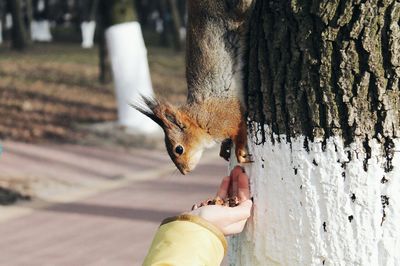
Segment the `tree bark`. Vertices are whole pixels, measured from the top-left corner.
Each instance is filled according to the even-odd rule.
[[[49,0],[37,0],[33,2],[33,8],[31,7],[32,11],[30,12],[33,16],[33,21],[31,18],[30,26],[31,38],[33,41],[46,42],[51,42],[52,38],[49,19]]]
[[[154,93],[152,87],[147,57],[147,53],[140,25],[137,21],[137,17],[133,5],[133,1],[121,0],[108,1],[103,0],[101,9],[103,14],[102,18],[105,19],[105,37],[108,54],[110,59],[112,74],[115,86],[118,111],[118,123],[138,133],[148,134],[157,132],[159,127],[138,111],[130,106],[129,103],[137,102],[141,96],[153,97]]]
[[[170,45],[169,36],[172,34],[170,30],[170,18],[168,17],[167,0],[160,0],[158,3],[158,9],[163,22],[163,31],[161,32],[160,39],[160,44],[163,46],[168,46]]]
[[[105,30],[109,27],[115,24],[126,22],[133,21],[137,19],[137,15],[132,1],[124,0],[93,0],[98,7],[99,18],[97,21],[99,31],[99,80],[103,83],[108,83],[111,79],[111,69],[106,45],[105,36]]]
[[[21,0],[8,0],[7,3],[9,9],[12,15],[12,24],[13,22],[12,31],[12,47],[15,49],[19,50],[23,50],[27,48],[29,44],[28,33],[28,32],[25,25],[24,20],[23,14],[21,6]]]
[[[5,27],[5,23],[6,7],[6,1],[4,0],[0,0],[0,44],[4,43],[3,42],[3,28]]]
[[[121,23],[132,21],[137,21],[137,16],[133,1],[129,0],[101,0],[99,3],[100,12],[102,13],[102,18],[104,22],[105,27],[109,27],[109,26]]]
[[[182,40],[180,36],[181,21],[180,14],[178,9],[177,2],[176,0],[168,0],[168,4],[171,15],[171,19],[170,24],[172,32],[173,42],[175,50],[179,51],[182,50]]]
[[[28,40],[31,40],[32,38],[30,28],[31,30],[31,24],[33,20],[33,13],[32,0],[26,0],[24,1],[25,7],[25,24],[27,35]]]
[[[94,21],[96,20],[96,16],[99,3],[100,0],[82,0],[78,2],[79,8],[79,18],[80,22],[89,21]]]
[[[100,24],[99,31],[98,29],[99,41],[99,81],[104,84],[105,84],[111,81],[111,68],[107,51],[105,36],[105,30],[104,25]]]
[[[176,0],[160,0],[158,4],[159,9],[163,22],[164,28],[162,32],[160,37],[160,41],[161,45],[168,46],[172,44],[175,50],[179,51],[182,50],[182,40],[180,36],[181,19]]]
[[[249,23],[248,52],[245,56],[245,78],[248,113],[251,128],[250,149],[255,161],[247,170],[252,178],[251,182],[255,203],[254,214],[244,234],[232,239],[230,260],[233,265],[400,265],[400,259],[400,159],[400,2],[393,0],[299,1],[257,0]]]

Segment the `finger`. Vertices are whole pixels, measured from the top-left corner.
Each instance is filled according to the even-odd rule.
[[[249,180],[248,176],[244,173],[240,173],[238,177],[238,197],[240,201],[248,200],[250,197]]]
[[[217,193],[217,196],[221,198],[221,199],[225,199],[227,195],[229,189],[230,181],[230,176],[227,176],[222,179],[219,189]]]
[[[200,207],[210,205],[210,204],[212,201],[212,199],[210,198],[207,199],[201,202]]]
[[[231,172],[231,186],[230,197],[238,196],[238,178],[239,174],[243,173],[243,169],[239,166],[236,166]]]
[[[246,219],[250,217],[251,213],[251,209],[253,204],[251,200],[245,200],[237,206],[235,207],[229,208],[229,218],[231,223],[235,223],[244,219]]]

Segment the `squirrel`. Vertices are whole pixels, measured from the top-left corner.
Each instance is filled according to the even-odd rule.
[[[194,169],[201,157],[203,150],[218,142],[222,142],[220,156],[228,160],[230,156],[230,148],[233,142],[235,146],[235,153],[238,163],[251,163],[250,155],[247,151],[247,130],[241,70],[242,66],[241,60],[245,24],[251,10],[253,0],[188,0],[188,9],[187,37],[186,56],[186,74],[188,90],[187,103],[181,106],[175,106],[163,100],[141,96],[144,103],[131,105],[136,109],[160,125],[165,134],[165,144],[170,157],[180,172],[185,175]]]

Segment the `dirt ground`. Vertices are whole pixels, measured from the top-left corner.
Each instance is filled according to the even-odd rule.
[[[89,49],[83,49],[77,44],[66,44],[54,43],[52,44],[36,44],[24,53],[12,51],[3,45],[0,49],[0,140],[8,139],[33,143],[44,142],[62,142],[77,143],[86,137],[90,132],[88,125],[110,121],[115,121],[117,117],[113,83],[101,84],[98,80],[98,53],[97,48]],[[183,103],[186,97],[186,92],[184,72],[184,53],[177,53],[169,49],[148,47],[149,64],[155,93],[175,103]]]

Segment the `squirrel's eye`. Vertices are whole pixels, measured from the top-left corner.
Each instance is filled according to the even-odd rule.
[[[175,151],[177,154],[182,155],[184,151],[184,149],[181,145],[177,145],[179,146],[176,146]]]

